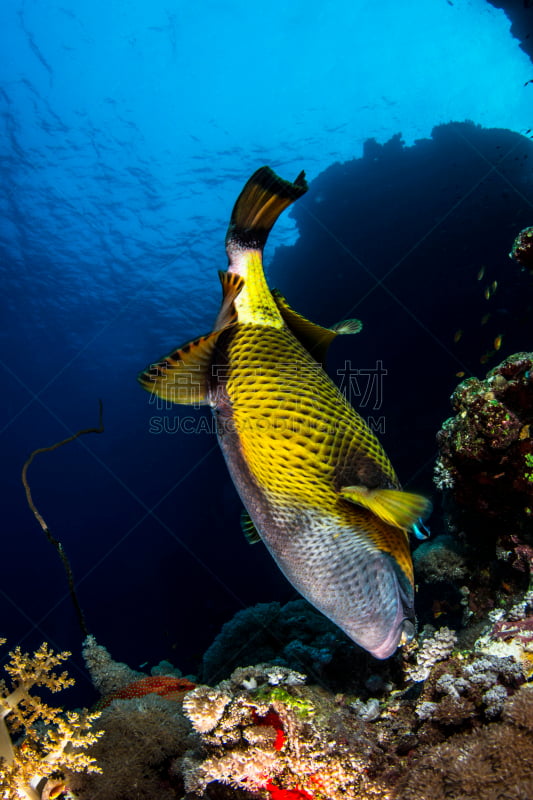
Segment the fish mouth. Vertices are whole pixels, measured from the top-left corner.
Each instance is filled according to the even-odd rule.
[[[406,641],[410,641],[414,635],[414,624],[404,616],[403,611],[400,611],[398,624],[394,626],[387,637],[378,646],[368,650],[374,657],[380,660],[385,660],[394,654],[404,637]]]
[[[410,594],[407,582],[398,574],[398,570],[394,564],[393,572],[396,584],[396,614],[390,627],[388,635],[376,646],[368,649],[371,654],[376,658],[382,660],[386,659],[393,655],[397,649],[399,645],[411,641],[415,634],[414,613],[412,598],[412,591]]]
[[[413,590],[390,556],[382,554],[375,562],[381,575],[380,588],[373,598],[369,609],[363,620],[356,614],[349,620],[348,624],[343,624],[346,620],[335,620],[334,616],[330,617],[357,643],[377,659],[384,660],[392,656],[400,645],[411,640],[415,634],[413,599]]]

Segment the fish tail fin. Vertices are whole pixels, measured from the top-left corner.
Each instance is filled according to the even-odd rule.
[[[293,183],[279,177],[271,168],[264,166],[257,170],[249,179],[240,194],[234,206],[226,237],[226,248],[229,256],[234,248],[263,250],[270,231],[279,216],[284,210],[307,191],[308,187],[303,170]]]

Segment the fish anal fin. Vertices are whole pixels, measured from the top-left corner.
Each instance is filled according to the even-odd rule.
[[[247,511],[244,508],[241,513],[240,522],[242,530],[247,540],[251,545],[261,541],[261,537],[256,527]]]
[[[356,333],[362,329],[362,323],[358,320],[345,320],[329,328],[314,323],[293,309],[279,291],[274,289],[272,295],[284,321],[294,335],[317,362],[324,364],[329,346],[334,339],[339,335]]]
[[[411,530],[431,513],[432,505],[430,501],[421,495],[396,489],[388,489],[382,488],[372,489],[362,486],[341,487],[340,494],[343,499],[366,508],[389,525],[407,530]]]
[[[270,231],[280,214],[290,205],[308,190],[304,172],[300,173],[293,183],[279,177],[271,168],[264,166],[257,170],[246,183],[234,206],[226,238],[226,248],[231,261],[232,254],[235,249],[257,249],[262,250]]]
[[[207,398],[213,353],[220,331],[216,331],[205,336],[199,337],[183,345],[139,374],[138,380],[145,389],[163,400],[178,404],[193,405],[200,405],[209,403]]]
[[[225,271],[219,271],[219,278],[221,282],[223,294],[223,299],[221,307],[214,326],[214,330],[217,331],[237,321],[237,313],[235,307],[235,300],[242,290],[245,282],[244,278],[238,274]]]

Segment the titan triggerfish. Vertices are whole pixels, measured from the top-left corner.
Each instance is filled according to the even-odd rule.
[[[303,171],[293,183],[281,179],[269,167],[261,167],[249,179],[234,205],[226,238],[228,269],[219,273],[223,294],[222,304],[212,332],[186,343],[139,375],[143,388],[177,404],[209,404],[215,416],[218,439],[235,485],[245,507],[243,526],[250,540],[262,540],[288,580],[314,606],[375,657],[383,660],[414,635],[414,582],[408,535],[430,512],[430,501],[418,494],[402,491],[397,475],[376,436],[322,369],[327,349],[337,335],[356,332],[361,327],[357,320],[347,320],[327,329],[298,314],[277,291],[268,289],[261,256],[269,233],[280,213],[308,190]]]

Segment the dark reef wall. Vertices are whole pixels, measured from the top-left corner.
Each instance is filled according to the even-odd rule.
[[[529,56],[533,62],[533,4],[532,0],[487,0],[491,5],[504,10],[511,23],[511,34],[520,41],[520,46]]]

